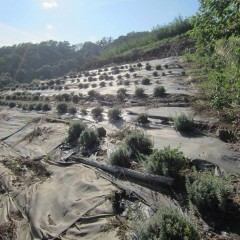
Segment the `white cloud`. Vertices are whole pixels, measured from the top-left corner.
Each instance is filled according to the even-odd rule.
[[[59,6],[57,1],[55,0],[46,0],[42,2],[42,6],[44,9],[48,9],[57,8]]]
[[[52,30],[54,27],[53,25],[49,24],[48,23],[47,28],[48,30]]]

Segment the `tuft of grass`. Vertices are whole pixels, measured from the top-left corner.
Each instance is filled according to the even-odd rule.
[[[185,113],[181,113],[181,114],[176,117],[175,116],[174,122],[174,126],[178,131],[185,132],[190,132],[188,131],[192,130],[193,126],[193,119],[190,119]]]
[[[153,143],[151,139],[143,132],[135,130],[131,133],[125,136],[124,140],[123,141],[126,146],[130,149],[131,155],[131,156],[135,157],[139,154],[137,153],[147,154],[147,155],[151,153],[152,151]]]
[[[154,150],[153,152],[148,158],[145,164],[145,166],[149,172],[160,175],[170,176],[174,177],[179,175],[180,171],[186,168],[189,164],[190,160],[184,156],[183,152],[179,151],[179,149],[172,149],[169,147],[165,147],[164,149],[160,150]]]
[[[161,97],[165,94],[166,90],[163,86],[156,86],[153,91],[154,98],[155,97]]]
[[[136,231],[137,239],[144,240],[154,239],[159,240],[167,240],[165,239],[174,240],[181,240],[185,239],[192,240],[200,240],[200,236],[199,236],[197,228],[191,219],[182,213],[176,208],[164,207],[158,207],[157,211],[147,222],[145,221],[140,222],[136,227]]]
[[[131,164],[130,157],[131,156],[130,152],[126,147],[120,146],[117,150],[111,153],[109,157],[109,162],[111,165],[115,165],[123,167],[129,168]]]

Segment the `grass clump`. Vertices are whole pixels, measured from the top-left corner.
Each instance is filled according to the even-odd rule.
[[[68,109],[68,105],[65,103],[58,103],[57,107],[57,111],[60,115],[61,114],[67,113]]]
[[[111,122],[118,120],[121,118],[121,110],[118,108],[117,107],[110,109],[108,112],[108,117]]]
[[[84,131],[86,127],[86,124],[80,121],[73,121],[75,122],[71,122],[70,125],[68,132],[68,136],[67,140],[70,142],[75,142],[77,141],[79,137],[83,130]]]
[[[45,111],[50,111],[51,110],[51,106],[49,104],[45,103],[42,105],[42,110]]]
[[[126,146],[130,149],[131,155],[133,157],[138,155],[138,153],[146,154],[150,154],[152,151],[153,143],[151,139],[143,132],[135,130],[131,133],[125,136],[125,137],[123,141]]]
[[[96,118],[102,117],[103,109],[102,107],[98,106],[94,107],[91,111],[91,113],[95,119]]]
[[[99,141],[97,133],[93,129],[87,128],[80,134],[79,141],[82,145],[83,145],[84,149],[88,149],[97,144],[98,144]]]
[[[154,97],[160,97],[164,95],[166,91],[166,89],[162,86],[156,86],[154,89],[153,93]]]
[[[184,156],[183,152],[179,151],[179,149],[172,149],[168,146],[161,150],[154,150],[153,152],[148,158],[146,162],[146,167],[149,172],[160,175],[170,176],[174,177],[179,175],[179,172],[187,167],[189,163],[189,159],[188,159]]]
[[[231,196],[233,196],[233,189],[229,181],[226,180],[213,175],[210,173],[204,173],[204,174],[199,177],[197,177],[191,184],[188,180],[186,185],[189,198],[199,209],[203,209],[213,211],[225,211],[228,201]]]
[[[76,107],[72,106],[71,105],[68,109],[68,113],[72,115],[74,115],[78,112],[77,111]]]
[[[149,63],[148,66],[147,64],[145,68],[148,72],[149,71],[153,68],[152,67]]]
[[[187,132],[191,130],[193,126],[193,119],[191,119],[184,113],[182,113],[174,119],[174,126],[178,131]]]
[[[136,230],[137,239],[144,240],[186,240],[184,239],[191,240],[201,240],[196,227],[192,222],[190,218],[183,214],[176,208],[164,207],[159,207],[156,213],[150,218],[148,222],[145,221],[140,223],[137,227]]]
[[[156,70],[161,70],[162,68],[162,66],[160,65],[156,65]]]
[[[135,90],[135,91],[134,95],[139,98],[141,98],[145,96],[144,93],[145,90],[143,88],[139,87],[138,86]]]
[[[130,154],[131,155],[129,151],[126,147],[120,146],[117,150],[111,153],[109,157],[109,162],[111,165],[115,165],[123,167],[129,168],[131,164],[130,158]]]
[[[149,85],[150,83],[150,79],[145,77],[145,78],[142,79],[141,82],[142,85]]]
[[[136,122],[139,124],[147,124],[149,122],[148,118],[148,114],[144,113],[140,113],[137,117]]]

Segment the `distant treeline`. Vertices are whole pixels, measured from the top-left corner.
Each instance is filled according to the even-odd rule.
[[[0,48],[0,88],[9,85],[17,83],[26,83],[30,82],[34,79],[48,79],[66,74],[71,71],[78,70],[83,70],[87,66],[91,66],[91,63],[96,63],[107,62],[115,57],[137,51],[141,48],[158,42],[164,39],[174,37],[185,33],[192,28],[192,26],[188,18],[177,17],[173,22],[163,26],[158,26],[149,32],[133,32],[129,33],[125,36],[121,36],[115,40],[105,37],[95,43],[91,42],[87,42],[77,45],[70,45],[70,43],[66,41],[62,42],[53,41],[53,40],[42,42],[38,44],[28,43],[24,43],[8,47],[4,47]]]

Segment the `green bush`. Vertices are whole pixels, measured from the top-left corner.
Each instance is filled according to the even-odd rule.
[[[68,109],[68,111],[71,115],[75,115],[77,112],[77,111],[76,107],[72,106],[71,105]]]
[[[139,63],[138,62],[137,67],[141,68],[143,66],[141,65],[143,64]]]
[[[81,114],[83,115],[87,115],[87,110],[84,108],[81,109]]]
[[[91,114],[92,114],[94,118],[98,118],[101,117],[103,112],[103,108],[99,107],[101,106],[97,106],[95,107],[91,110]]]
[[[131,155],[132,156],[137,156],[138,153],[146,154],[150,154],[152,151],[153,143],[152,141],[147,135],[140,131],[136,131],[136,130],[131,133],[125,136],[123,143],[130,149]]]
[[[186,185],[189,198],[193,203],[197,205],[197,207],[206,209],[213,211],[215,210],[219,211],[219,210],[223,211],[226,209],[227,203],[229,199],[233,194],[233,189],[229,181],[223,179],[213,175],[210,173],[204,173],[204,174],[197,178],[191,183],[188,180]]]
[[[158,76],[158,72],[156,71],[154,71],[153,74],[154,77],[157,77]]]
[[[136,122],[140,124],[145,124],[149,122],[148,118],[148,114],[144,113],[140,113],[137,117]]]
[[[121,114],[121,110],[118,108],[117,107],[110,109],[108,112],[108,117],[111,122],[114,121],[118,120],[122,117],[120,116]]]
[[[200,240],[200,236],[199,236],[197,228],[193,223],[191,219],[182,213],[176,208],[164,207],[159,207],[156,213],[150,218],[148,222],[144,221],[137,225],[136,230],[137,239],[142,240]]]
[[[105,87],[106,85],[105,81],[101,81],[103,82],[100,82],[99,86],[101,87]]]
[[[156,70],[161,70],[162,68],[162,66],[160,65],[156,65]]]
[[[143,88],[139,87],[138,86],[135,90],[135,94],[134,95],[139,98],[141,98],[145,96],[144,93],[145,90]]]
[[[179,116],[175,117],[174,121],[174,125],[175,127],[178,131],[187,132],[191,130],[193,126],[193,120],[188,117],[185,113],[181,113]]]
[[[166,147],[162,150],[154,150],[153,152],[148,158],[145,165],[148,171],[152,173],[160,175],[171,176],[173,177],[179,175],[179,172],[187,167],[189,163],[189,159],[186,158],[183,153],[177,149],[171,149],[170,147]]]
[[[162,86],[156,86],[154,89],[153,93],[154,97],[160,97],[164,95],[166,91],[164,87]]]
[[[57,111],[60,115],[61,114],[67,113],[68,109],[68,105],[65,103],[58,103],[57,107]]]
[[[33,104],[29,104],[28,106],[28,110],[31,111],[33,111],[35,107],[35,105]]]
[[[87,94],[88,94],[88,96],[92,98],[98,95],[97,91],[93,90],[89,90]]]
[[[68,138],[67,138],[69,142],[76,142],[78,139],[80,135],[86,128],[87,127],[86,124],[80,121],[73,121],[75,122],[71,122],[70,125],[68,132]]]
[[[129,80],[125,80],[124,83],[125,86],[127,86],[131,83],[130,82]]]
[[[129,168],[131,164],[130,157],[130,153],[128,149],[121,146],[115,151],[110,154],[109,158],[109,162],[111,165],[115,165],[123,167]]]
[[[49,104],[45,103],[44,103],[42,107],[42,110],[45,111],[50,111],[51,110],[51,106]]]
[[[35,108],[36,111],[41,111],[42,109],[42,103],[38,103]]]
[[[10,108],[14,108],[16,105],[16,103],[15,102],[11,102],[8,104]]]
[[[149,63],[148,65],[146,65],[145,69],[149,71],[153,68],[152,67]]]
[[[89,149],[90,148],[93,146],[94,146],[99,142],[98,135],[93,129],[87,128],[80,134],[79,141],[83,146],[85,149]]]
[[[119,88],[117,91],[117,93],[121,93],[125,95],[127,90],[126,88]]]
[[[149,85],[150,83],[150,79],[145,77],[145,79],[144,77],[141,81],[141,84],[145,85]]]

